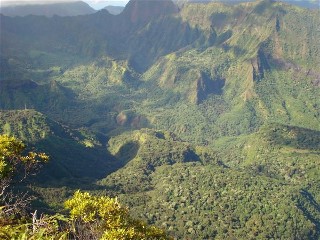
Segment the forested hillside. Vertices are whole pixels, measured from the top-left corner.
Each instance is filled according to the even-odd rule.
[[[132,215],[164,229],[172,236],[181,239],[319,239],[320,233],[320,168],[320,53],[319,10],[302,8],[285,3],[268,0],[237,4],[184,2],[177,5],[170,0],[156,1],[131,0],[120,14],[113,15],[104,10],[86,16],[64,17],[27,16],[14,18],[1,15],[0,104],[0,133],[15,136],[49,155],[50,161],[27,188],[39,197],[33,206],[44,211],[61,211],[63,201],[80,188],[97,195],[117,196],[119,201],[129,206]]]

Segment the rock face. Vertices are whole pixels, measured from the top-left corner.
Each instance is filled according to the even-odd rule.
[[[270,68],[266,55],[262,49],[259,49],[257,55],[257,57],[252,61],[253,73],[253,80],[255,81],[259,81],[263,79],[264,77],[265,71],[269,70]]]
[[[119,126],[123,126],[130,127],[137,129],[148,125],[148,122],[146,118],[140,115],[136,115],[134,112],[128,111],[123,111],[119,113],[116,118],[116,122]]]
[[[198,104],[205,100],[209,94],[218,94],[218,95],[222,94],[224,85],[225,85],[225,80],[221,78],[217,77],[214,79],[212,79],[204,73],[202,72],[198,72],[198,78],[195,80],[194,85],[191,90],[190,98],[189,98],[192,103],[197,104]]]

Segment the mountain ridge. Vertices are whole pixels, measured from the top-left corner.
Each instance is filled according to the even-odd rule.
[[[74,16],[92,14],[97,12],[86,3],[82,1],[76,1],[54,2],[49,2],[51,1],[41,4],[34,3],[24,4],[22,3],[18,5],[5,5],[0,7],[0,14],[13,17],[17,16],[21,16],[34,15],[52,17],[56,15],[59,16]]]
[[[44,121],[31,120],[47,118],[57,123],[61,133],[36,143],[44,150],[52,151],[52,177],[49,182],[35,183],[34,187],[52,206],[58,206],[61,199],[53,196],[52,191],[72,192],[76,188],[86,188],[98,194],[116,196],[130,207],[134,215],[167,230],[174,237],[191,239],[232,238],[317,239],[320,234],[319,223],[319,162],[320,100],[319,83],[320,35],[315,29],[320,25],[318,11],[305,9],[279,2],[261,1],[231,5],[219,3],[187,3],[176,9],[171,2],[149,2],[141,7],[141,0],[131,1],[121,14],[115,16],[104,10],[85,16],[49,18],[34,16],[12,18],[1,15],[0,108],[23,110],[4,116],[0,128],[13,134],[14,126],[25,126],[26,132],[28,128],[54,130]],[[32,106],[31,116],[22,120],[17,116]],[[151,6],[161,6],[157,10]]]
[[[97,87],[113,92],[112,88],[121,88],[130,99],[127,87],[142,91],[150,87],[161,86],[156,91],[162,91],[162,95],[177,102],[187,99],[191,103],[201,103],[211,97],[219,98],[226,103],[252,109],[260,121],[268,115],[273,115],[267,102],[271,100],[266,98],[259,99],[265,88],[272,88],[275,78],[282,77],[285,71],[292,76],[306,76],[310,94],[316,93],[318,73],[314,70],[317,66],[316,35],[312,34],[313,24],[302,29],[298,23],[297,8],[278,3],[262,2],[246,5],[228,6],[212,3],[205,6],[192,4],[186,5],[180,12],[158,17],[147,25],[131,21],[130,6],[122,14],[114,16],[104,11],[84,17],[47,19],[36,29],[44,29],[44,25],[53,25],[47,29],[62,28],[66,32],[70,31],[63,25],[67,24],[78,28],[80,32],[76,34],[69,34],[68,40],[61,41],[59,36],[53,36],[52,31],[42,32],[43,37],[37,45],[38,50],[43,44],[43,49],[25,53],[26,59],[52,58],[52,66],[41,75],[38,80],[50,79],[70,89],[79,101],[85,96],[103,95]],[[70,54],[65,56],[59,53],[65,49],[76,53],[78,58],[84,56],[88,58],[72,70],[63,70],[63,66],[56,66],[57,61],[71,62]],[[300,45],[286,37],[295,35],[302,30],[305,36],[313,36],[307,41],[303,40],[304,47],[300,49]],[[88,77],[81,65],[86,65],[89,61],[92,66],[87,70],[94,71],[97,76],[93,82],[88,81]],[[9,25],[18,20],[22,22],[19,27],[28,30],[23,19],[12,19],[4,17],[3,26]],[[307,22],[316,21],[316,13],[308,12]],[[202,70],[184,70],[185,63]],[[15,53],[2,48],[3,58]],[[284,103],[278,103],[285,113],[291,110]],[[290,54],[282,43],[290,41],[291,47]],[[218,16],[226,16],[223,25],[216,21]],[[124,27],[116,36],[116,23]],[[60,50],[47,46],[46,41],[50,37],[50,46],[59,46]],[[311,118],[313,122],[312,126],[317,128],[316,115]],[[107,29],[102,32],[103,22],[109,22]],[[207,8],[213,13],[211,19],[205,12]],[[313,48],[315,51],[301,52],[303,48]],[[307,64],[299,59],[307,57],[311,60]],[[266,8],[263,15],[258,14],[259,8]],[[251,32],[252,22],[255,22],[256,32]],[[30,23],[40,17],[27,17]],[[316,101],[313,108],[309,103],[310,112],[316,110]],[[234,16],[243,19],[239,22],[234,22]],[[301,85],[302,81],[293,83],[287,78],[288,83]],[[6,34],[2,34],[2,42],[6,43]],[[70,43],[76,39],[82,39],[71,46]],[[78,82],[78,86],[73,86],[71,79]],[[191,19],[190,16],[201,16],[197,19]],[[2,32],[11,31],[6,26]],[[146,39],[156,39],[155,44]],[[283,8],[289,8],[290,12],[285,12]],[[262,25],[268,20],[267,28]],[[91,29],[89,34],[82,30]],[[33,65],[37,68],[38,63],[34,61]],[[24,74],[29,71],[22,67]],[[116,103],[110,108],[118,108]],[[106,59],[100,55],[109,55]],[[290,24],[292,19],[297,24]],[[152,116],[145,116],[151,121]],[[16,63],[11,60],[13,68]],[[80,79],[76,76],[81,72]],[[306,15],[308,10],[302,10]],[[133,26],[132,31],[126,31]],[[139,28],[139,34],[134,33]],[[127,109],[120,109],[119,113]],[[4,73],[3,77],[10,76]],[[134,92],[130,92],[134,98]],[[182,18],[177,20],[178,15]],[[243,31],[245,25],[247,30]]]

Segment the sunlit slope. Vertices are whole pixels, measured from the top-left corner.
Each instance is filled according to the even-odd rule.
[[[263,126],[257,133],[239,137],[222,139],[211,147],[201,147],[183,143],[174,136],[167,133],[142,130],[112,138],[109,142],[109,150],[118,160],[127,162],[126,166],[98,182],[114,194],[119,195],[121,200],[130,204],[133,213],[169,230],[174,236],[195,238],[226,237],[244,238],[245,236],[266,238],[271,237],[277,238],[281,237],[292,238],[296,237],[316,239],[319,232],[318,228],[319,214],[316,206],[319,199],[319,140],[320,136],[319,132],[301,128],[274,124]]]
[[[30,16],[26,18],[9,18],[1,16],[1,23],[3,27],[1,55],[0,105],[2,109],[21,109],[17,112],[1,112],[1,130],[30,141],[52,154],[52,178],[80,179],[84,177],[100,179],[94,187],[110,194],[129,204],[134,214],[165,229],[178,238],[259,239],[273,238],[298,239],[319,239],[319,162],[320,100],[319,31],[315,30],[320,26],[319,11],[302,9],[278,2],[264,1],[229,6],[220,3],[196,4],[185,4],[178,9],[171,2],[157,3],[158,9],[152,9],[152,4],[133,1],[120,15],[113,16],[104,11],[88,16],[49,19]],[[26,109],[33,108],[44,113],[40,114]]]
[[[319,24],[318,11],[303,9],[278,2],[262,1],[231,6],[219,3],[199,4],[192,3],[183,5],[179,12],[172,4],[165,2],[153,15],[152,4],[142,6],[150,11],[137,18],[133,9],[141,3],[137,1],[129,5],[122,14],[114,16],[102,11],[92,15],[72,18],[54,18],[41,21],[36,17],[19,18],[15,19],[2,17],[3,29],[2,41],[7,47],[2,49],[2,96],[1,105],[3,109],[22,108],[27,104],[58,120],[77,127],[84,125],[105,133],[117,132],[143,127],[153,127],[170,130],[186,140],[201,143],[211,142],[221,136],[236,135],[255,132],[264,122],[275,122],[319,130],[319,45],[319,32],[314,30]],[[24,85],[30,86],[31,97],[23,89]],[[59,89],[53,92],[52,85]],[[11,88],[18,88],[12,94]],[[11,91],[12,98],[7,95]]]

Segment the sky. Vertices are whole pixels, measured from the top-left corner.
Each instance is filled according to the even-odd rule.
[[[97,10],[99,10],[109,5],[118,6],[125,6],[126,4],[129,0],[80,0],[87,3],[93,8]],[[57,2],[76,1],[80,1],[78,0],[0,0],[0,7],[3,6],[15,4],[20,3],[18,4],[24,3],[22,4],[40,3]],[[294,1],[298,2],[303,0],[285,0],[287,2]],[[319,2],[319,0],[305,0],[303,1],[318,2]]]
[[[118,6],[125,6],[125,4],[129,1],[127,0],[82,0],[82,1],[87,3],[93,8],[98,10],[104,8],[104,7],[109,5]],[[39,3],[58,2],[76,1],[78,0],[0,0],[1,3],[0,6],[4,6],[16,4],[26,4]]]

